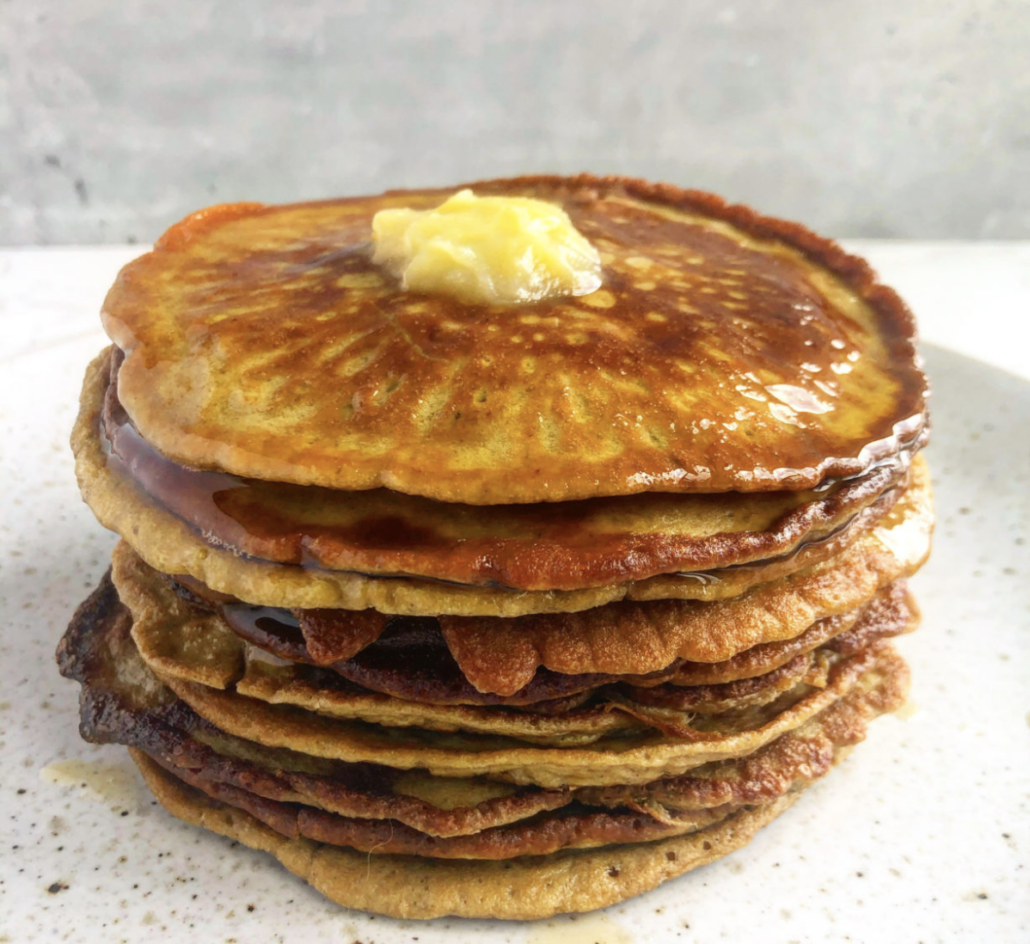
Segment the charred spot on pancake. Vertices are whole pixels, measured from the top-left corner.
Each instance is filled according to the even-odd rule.
[[[56,659],[60,673],[67,678],[82,682],[99,659],[98,646],[102,644],[107,632],[120,617],[124,619],[128,612],[121,604],[111,578],[111,568],[109,567],[94,590],[77,608],[57,648]]]
[[[132,615],[120,601],[108,570],[97,587],[75,613],[57,648],[57,662],[61,674],[80,683],[80,733],[84,739],[96,743],[138,743],[167,731],[170,725],[191,728],[196,715],[153,677],[140,658],[131,638]]]

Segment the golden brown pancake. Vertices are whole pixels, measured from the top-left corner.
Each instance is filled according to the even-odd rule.
[[[909,449],[862,475],[817,489],[790,492],[675,495],[656,493],[558,503],[488,506],[446,504],[382,489],[353,492],[244,479],[222,473],[187,469],[163,457],[139,436],[116,398],[116,380],[122,352],[112,350],[110,378],[102,391],[84,391],[83,410],[91,415],[101,394],[104,405],[97,432],[104,448],[110,473],[131,477],[157,504],[186,521],[210,543],[262,560],[379,575],[411,575],[463,584],[522,590],[570,590],[685,571],[694,573],[791,557],[805,546],[853,538],[888,510],[900,491],[911,456]]]
[[[630,898],[740,848],[752,839],[757,830],[788,809],[798,797],[794,793],[732,815],[713,827],[683,836],[653,842],[586,850],[571,850],[546,856],[494,862],[460,860],[442,861],[410,856],[373,856],[304,839],[287,839],[244,811],[220,803],[170,775],[139,752],[131,752],[145,780],[163,807],[176,817],[275,856],[287,868],[337,904],[401,918],[429,918],[451,915],[482,918],[533,919],[569,912],[590,911]]]
[[[435,600],[457,612],[486,611],[580,609],[616,598],[719,598],[829,558],[853,543],[888,511],[905,485],[910,454],[907,450],[861,477],[816,491],[715,495],[642,495],[559,504],[491,507],[446,505],[382,490],[352,493],[247,480],[218,473],[189,471],[159,456],[125,424],[109,442],[103,417],[118,411],[108,380],[118,356],[104,351],[87,373],[73,443],[82,493],[103,522],[126,537],[142,555],[160,566],[200,577],[222,558],[235,587],[233,561],[241,554],[258,561],[290,565],[290,571],[272,567],[271,574],[288,574],[318,598],[307,605],[338,605],[337,597],[324,598],[335,584],[343,593],[364,592],[381,610],[397,609],[396,598],[421,608]],[[412,574],[444,583],[412,583]],[[531,590],[501,596],[493,590]]]
[[[467,680],[448,650],[441,634],[419,625],[409,633],[402,617],[399,626],[352,658],[315,669],[297,630],[263,616],[254,621],[254,633],[237,633],[252,644],[245,655],[249,670],[256,661],[269,684],[308,685],[331,690],[347,689],[346,681],[360,688],[426,704],[497,705],[545,714],[556,714],[573,710],[601,691],[629,692],[638,700],[656,699],[690,685],[694,690],[690,703],[699,706],[720,702],[727,691],[739,691],[764,685],[770,673],[785,671],[802,675],[810,671],[821,648],[849,655],[874,641],[912,631],[918,623],[918,610],[900,581],[883,590],[866,607],[819,621],[795,639],[754,647],[723,663],[708,664],[678,661],[667,669],[644,676],[595,674],[564,676],[546,669],[538,670],[529,684],[510,697],[477,691]]]
[[[928,477],[923,466],[910,489],[875,529],[833,560],[756,587],[734,597],[718,601],[670,600],[614,603],[583,612],[536,615],[497,620],[486,617],[440,617],[443,636],[466,677],[476,688],[510,695],[529,682],[540,667],[568,675],[583,673],[644,674],[661,670],[677,660],[719,663],[757,645],[794,638],[809,628],[815,621],[845,613],[865,604],[887,585],[918,570],[929,552],[932,523]]]
[[[584,591],[514,592],[405,578],[382,579],[358,574],[248,559],[212,545],[181,519],[160,508],[132,479],[112,473],[95,432],[101,408],[104,380],[111,366],[104,354],[90,365],[84,387],[83,408],[72,437],[80,489],[101,522],[121,534],[150,565],[165,573],[188,575],[214,590],[251,603],[308,609],[339,607],[360,611],[372,606],[381,613],[515,616],[529,613],[578,611],[622,599],[719,599],[734,596],[751,587],[832,557],[867,533],[868,525],[846,529],[844,535],[804,546],[796,553],[764,565],[732,567],[707,574],[659,577],[632,583],[613,584]],[[909,476],[929,514],[929,481],[925,466],[917,455]]]
[[[326,670],[271,660],[255,646],[249,646],[217,615],[176,594],[168,583],[130,553],[116,554],[115,585],[134,615],[133,637],[145,662],[158,677],[194,682],[279,705],[294,705],[331,717],[369,721],[389,726],[498,734],[542,745],[569,746],[589,743],[617,731],[631,731],[647,724],[668,732],[693,736],[702,715],[727,717],[749,707],[762,707],[794,691],[794,700],[823,683],[840,654],[828,647],[804,654],[762,676],[730,683],[679,688],[671,685],[639,690],[630,685],[594,686],[574,700],[560,700],[529,709],[434,703],[417,691],[407,698],[369,691]],[[876,638],[906,629],[911,618],[899,600],[900,611]],[[403,665],[420,654],[396,653]]]
[[[440,777],[480,776],[548,788],[644,783],[663,777],[678,775],[706,763],[745,756],[809,721],[852,690],[870,688],[904,676],[904,664],[887,643],[878,643],[838,662],[829,670],[824,687],[786,693],[783,700],[695,721],[674,735],[655,732],[617,734],[580,745],[549,747],[494,734],[448,733],[412,728],[390,728],[358,721],[332,718],[292,706],[269,703],[165,675],[162,680],[189,707],[220,730],[271,747],[284,747],[304,754],[352,763],[376,763],[404,769],[420,768]]]
[[[347,693],[363,688],[426,704],[471,704],[522,707],[545,713],[559,713],[577,705],[567,698],[619,682],[647,689],[688,684],[715,692],[735,681],[761,682],[766,674],[790,666],[832,640],[834,651],[858,651],[849,638],[861,639],[861,645],[910,630],[919,617],[902,581],[894,581],[856,609],[821,619],[793,639],[761,645],[717,664],[676,661],[663,670],[644,675],[622,674],[560,676],[546,669],[538,671],[529,684],[510,696],[479,692],[470,685],[447,648],[438,619],[394,617],[385,636],[367,634],[356,647],[356,658],[340,660],[323,640],[326,627],[331,641],[335,638],[332,615],[339,612],[341,625],[367,614],[344,611],[316,611],[318,619],[309,622],[307,612],[208,603],[147,566],[123,544],[114,553],[116,584],[136,615],[135,638],[153,669],[217,687],[257,683],[257,676],[310,681],[306,687]],[[703,676],[698,682],[681,681],[691,675]],[[718,700],[713,693],[700,701]]]
[[[912,317],[895,293],[877,284],[868,265],[794,224],[768,219],[705,194],[615,178],[525,178],[472,185],[483,193],[534,197],[563,205],[575,227],[602,252],[603,287],[590,295],[545,300],[519,307],[466,305],[446,296],[406,294],[373,263],[368,245],[373,214],[386,207],[435,207],[450,191],[406,191],[371,197],[272,207],[246,204],[209,208],[176,225],[146,254],[123,268],[102,309],[104,328],[127,356],[119,375],[119,397],[142,437],[178,464],[259,479],[348,490],[382,487],[448,502],[487,504],[562,501],[645,492],[777,491],[810,488],[831,477],[859,474],[915,437],[925,424],[925,381],[917,364]]]
[[[824,644],[837,651],[850,655],[877,639],[915,630],[921,620],[920,612],[904,581],[896,581],[860,610],[818,620],[801,635],[791,639],[757,645],[722,662],[715,663],[685,662],[678,665],[666,681],[678,686],[715,685],[749,679],[777,669],[803,653],[814,651]],[[636,682],[638,688],[646,683]]]
[[[152,756],[153,760],[181,780],[205,792],[215,800],[246,811],[287,838],[304,837],[334,846],[341,846],[374,855],[389,854],[415,855],[438,859],[496,860],[549,854],[565,849],[576,849],[648,841],[694,832],[719,822],[740,806],[671,813],[659,820],[647,814],[631,810],[606,811],[581,808],[575,804],[509,825],[492,827],[473,834],[454,837],[435,837],[390,820],[376,820],[348,817],[304,805],[271,800],[238,787],[202,778]]]
[[[437,838],[401,824],[348,817],[315,807],[269,799],[238,786],[192,772],[188,764],[174,754],[170,757],[155,756],[159,763],[227,805],[244,810],[293,840],[303,835],[325,843],[380,855],[414,854],[436,858],[485,860],[547,854],[562,849],[651,841],[658,837],[693,832],[722,822],[733,809],[735,804],[701,804],[690,810],[668,806],[663,809],[634,800],[638,811],[616,805],[610,813],[569,802],[568,807],[553,814],[544,813],[507,826],[494,826],[463,836]],[[62,668],[76,675],[76,668],[90,688],[90,669],[83,674],[84,662],[106,659],[119,659],[111,650],[96,652],[96,638],[91,639],[80,627],[72,629],[62,646]],[[763,782],[772,783],[779,777],[783,796],[805,785],[817,772],[801,767],[793,772],[774,768]],[[695,776],[694,781],[710,799],[722,784],[724,795],[755,798],[753,793],[737,791],[735,781],[713,771],[705,785]],[[108,676],[117,686],[143,689],[145,699],[161,704],[140,680],[139,673],[117,664]],[[102,609],[113,601],[107,588],[102,587],[92,604],[93,616],[103,616]],[[153,769],[147,767],[142,755],[133,753],[152,786]],[[79,623],[89,616],[90,606],[76,617]],[[678,793],[682,796],[690,791],[681,780]],[[677,790],[669,785],[663,795],[673,795]],[[108,719],[111,714],[109,703],[103,713]],[[85,653],[76,646],[94,647]],[[71,665],[77,658],[80,664],[72,669]],[[801,778],[795,784],[790,776]]]
[[[120,602],[109,574],[76,612],[57,650],[60,673],[81,683],[80,706],[82,737],[94,743],[119,743],[144,750],[217,781],[233,784],[273,799],[302,802],[351,816],[394,819],[436,836],[463,835],[522,819],[538,812],[566,805],[572,799],[568,790],[547,791],[477,778],[444,779],[416,770],[406,771],[373,764],[346,764],[265,746],[221,732],[182,703],[144,664],[131,637],[132,613]]]
[[[720,663],[753,646],[797,637],[818,620],[844,614],[866,604],[885,586],[914,572],[929,551],[930,521],[928,483],[919,477],[884,522],[836,560],[759,587],[728,600],[705,602],[676,600],[612,604],[583,613],[502,619],[440,618],[440,629],[465,678],[478,690],[512,696],[531,682],[540,666],[565,675],[596,673],[616,675],[645,675],[665,669],[678,660]],[[145,610],[155,620],[174,618],[189,605],[162,582],[147,576],[148,568],[122,543],[114,554],[115,574],[127,601],[141,619]],[[159,605],[136,589],[150,584],[163,600]],[[225,635],[225,626],[219,618],[212,626]],[[225,636],[224,646],[234,647],[234,641]],[[235,672],[222,661],[224,674]]]
[[[469,778],[455,780],[375,765],[334,762],[235,738],[207,724],[154,679],[131,642],[129,612],[120,602],[107,576],[76,613],[58,651],[62,674],[81,682],[82,736],[89,741],[122,743],[145,751],[163,765],[184,769],[190,776],[239,788],[271,800],[304,804],[348,817],[395,820],[434,837],[468,835],[566,806],[574,801],[593,807],[628,808],[665,820],[669,810],[695,810],[775,799],[804,781],[824,775],[839,754],[864,738],[869,719],[901,706],[905,676],[896,674],[888,684],[854,689],[816,717],[746,758],[703,765],[682,776],[630,787],[547,790]]]
[[[919,621],[904,582],[927,558],[933,522],[929,474],[919,451],[927,441],[926,391],[909,310],[864,264],[813,233],[696,191],[587,175],[491,181],[473,185],[480,195],[533,197],[558,204],[601,256],[601,286],[585,294],[496,306],[408,290],[372,257],[371,219],[379,209],[436,207],[451,191],[427,190],[273,207],[250,203],[210,208],[184,220],[120,273],[101,314],[113,345],[88,367],[72,441],[81,493],[101,522],[121,535],[109,575],[77,612],[57,651],[61,673],[80,682],[80,731],[87,741],[125,744],[159,801],[174,815],[269,852],[336,902],[398,916],[538,917],[617,903],[741,846],[864,738],[868,721],[903,704],[909,671],[888,641]]]

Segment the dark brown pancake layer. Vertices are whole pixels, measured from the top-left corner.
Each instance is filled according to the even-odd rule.
[[[315,758],[284,749],[271,748],[226,734],[200,717],[154,677],[141,660],[130,635],[132,616],[121,603],[108,573],[75,614],[58,647],[57,660],[61,674],[80,683],[80,734],[91,743],[118,743],[141,750],[212,781],[229,784],[274,800],[305,796],[308,803],[355,817],[380,819],[391,818],[433,835],[463,835],[570,803],[569,791],[505,785],[498,795],[469,807],[444,809],[402,792],[410,777],[407,771],[370,763],[348,763]]]
[[[853,639],[861,639],[863,645],[907,631],[913,626],[914,614],[904,581],[896,581],[858,613],[824,618],[794,639],[755,647],[726,662],[709,664],[678,661],[663,671],[644,676],[591,674],[565,675],[539,667],[530,683],[513,694],[504,696],[480,691],[471,685],[454,659],[436,618],[394,617],[384,621],[383,632],[348,659],[331,659],[341,647],[346,652],[354,639],[347,631],[353,617],[357,634],[364,638],[366,613],[320,610],[310,619],[307,612],[229,604],[217,607],[225,622],[241,638],[280,659],[329,671],[366,689],[413,701],[434,704],[502,705],[552,713],[582,705],[591,692],[602,695],[612,685],[622,695],[644,703],[670,707],[685,699],[684,710],[696,710],[705,703],[735,698],[746,689],[755,690],[773,681],[766,674],[793,663],[796,670],[821,645],[831,644],[833,651],[854,652]],[[328,687],[340,684],[330,674],[312,674],[312,685]]]
[[[572,846],[641,841],[700,827],[743,805],[770,801],[826,773],[841,750],[863,739],[869,718],[897,707],[903,699],[903,680],[849,693],[808,726],[788,734],[744,759],[711,764],[683,775],[640,786],[554,790],[497,784],[500,795],[449,810],[404,793],[409,773],[376,765],[326,761],[233,738],[202,720],[151,677],[132,647],[127,610],[120,603],[107,577],[76,614],[58,650],[61,673],[82,683],[82,734],[88,741],[121,743],[143,751],[176,776],[222,801],[246,810],[285,835],[305,835],[321,841],[377,853],[400,852],[436,857],[506,858]]]
[[[372,854],[400,854],[434,858],[506,859],[527,855],[545,855],[562,849],[650,841],[710,826],[738,808],[733,806],[671,814],[659,821],[647,814],[630,810],[612,811],[589,810],[573,802],[555,812],[545,812],[509,825],[488,828],[473,834],[454,837],[439,837],[426,834],[394,821],[352,818],[303,805],[270,800],[240,788],[198,777],[151,754],[168,772],[219,801],[244,810],[289,839],[303,837]]]

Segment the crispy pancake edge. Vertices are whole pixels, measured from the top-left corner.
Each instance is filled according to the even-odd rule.
[[[166,685],[199,715],[225,732],[272,747],[285,747],[304,754],[349,762],[371,762],[404,769],[420,768],[441,777],[481,776],[550,788],[568,786],[606,786],[645,783],[658,778],[678,775],[707,763],[745,756],[810,720],[857,686],[862,690],[881,685],[905,685],[907,666],[887,643],[875,643],[853,656],[847,657],[831,668],[825,688],[817,689],[780,711],[775,704],[762,712],[758,727],[732,732],[699,733],[693,740],[657,735],[614,737],[579,747],[539,747],[503,737],[381,728],[376,725],[328,718],[289,706],[278,706],[177,679],[165,678]]]
[[[544,811],[519,822],[487,828],[477,833],[452,837],[434,837],[393,821],[346,817],[302,804],[271,800],[231,784],[205,779],[152,755],[147,755],[171,775],[220,802],[245,811],[288,838],[304,838],[373,855],[409,855],[442,860],[494,861],[552,854],[558,851],[652,841],[705,829],[739,809],[739,805],[671,812],[659,819],[637,810],[583,810],[576,804],[553,811]]]
[[[831,646],[797,655],[793,660],[760,676],[727,684],[674,688],[668,685],[638,691],[625,686],[606,686],[597,691],[598,702],[545,713],[489,706],[436,704],[363,690],[328,671],[301,666],[270,664],[262,658],[251,659],[248,646],[215,614],[179,596],[160,575],[129,552],[115,554],[113,573],[118,593],[134,615],[132,634],[143,660],[159,678],[180,680],[226,690],[275,705],[292,705],[330,717],[372,722],[391,727],[413,727],[437,731],[494,734],[554,747],[583,745],[619,731],[628,732],[648,725],[687,738],[695,736],[693,717],[715,715],[768,704],[793,689],[820,685],[829,667],[839,657]],[[913,619],[898,600],[900,624],[893,631],[912,629]]]
[[[425,860],[407,856],[370,856],[301,839],[286,839],[248,814],[213,802],[201,792],[186,786],[138,752],[131,754],[149,788],[164,808],[175,817],[273,855],[280,863],[337,904],[399,918],[429,918],[447,916],[528,920],[562,913],[592,911],[643,893],[668,880],[721,857],[747,844],[759,829],[787,810],[798,799],[796,793],[736,814],[710,830],[645,844],[564,853],[503,862]]]
[[[866,691],[854,689],[812,720],[745,758],[703,766],[686,775],[633,787],[587,788],[575,792],[494,785],[470,808],[454,809],[451,781],[442,785],[448,803],[443,810],[428,801],[440,793],[432,778],[422,774],[408,784],[405,772],[365,765],[337,768],[302,756],[241,742],[220,734],[210,742],[211,728],[151,677],[131,642],[129,613],[118,598],[108,574],[75,614],[57,650],[61,674],[81,682],[81,735],[93,743],[119,743],[151,753],[162,763],[184,768],[198,777],[243,788],[269,799],[303,803],[347,816],[396,819],[419,831],[439,836],[466,835],[488,827],[507,824],[578,799],[590,806],[627,807],[660,819],[667,819],[669,810],[694,810],[774,799],[803,781],[824,776],[837,756],[865,738],[868,723],[880,714],[897,709],[904,701],[904,678],[899,676]]]

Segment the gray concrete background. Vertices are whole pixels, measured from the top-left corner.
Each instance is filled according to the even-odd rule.
[[[944,238],[1030,238],[1030,2],[990,0],[677,0],[371,0],[363,2],[68,0],[0,0],[0,245],[151,241],[171,222],[205,204],[243,199],[283,201],[538,171],[623,173],[709,189],[840,236]]]

